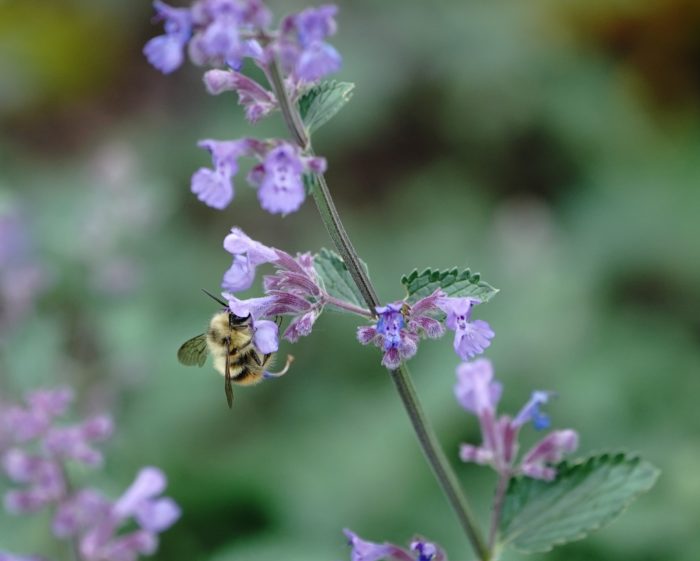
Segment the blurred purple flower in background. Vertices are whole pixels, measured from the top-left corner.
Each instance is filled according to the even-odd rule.
[[[538,431],[549,426],[549,419],[540,410],[540,406],[548,400],[551,394],[547,392],[533,392],[532,397],[513,420],[507,416],[497,417],[496,410],[502,391],[502,385],[493,378],[493,369],[490,361],[486,359],[479,359],[473,362],[460,364],[457,369],[457,383],[455,387],[455,395],[461,406],[478,417],[482,435],[482,446],[463,444],[460,449],[460,458],[466,462],[472,462],[493,467],[498,473],[505,477],[523,474],[533,478],[551,480],[556,476],[556,470],[549,465],[561,461],[566,453],[574,452],[578,445],[578,436],[575,431],[567,429],[552,432],[533,447],[518,465],[516,461],[519,446],[518,437],[521,427],[530,421]]]
[[[215,96],[227,91],[235,91],[248,119],[252,124],[267,115],[279,105],[274,93],[253,79],[239,72],[244,59],[249,58],[261,69],[272,87],[271,73],[277,68],[275,61],[279,60],[286,94],[294,103],[318,80],[340,69],[341,55],[325,40],[337,30],[335,19],[337,7],[332,5],[310,8],[283,18],[278,31],[268,30],[273,16],[261,0],[198,0],[189,8],[174,8],[155,0],[156,19],[164,21],[165,33],[148,41],[143,52],[154,67],[167,74],[178,68],[184,60],[184,51],[187,44],[190,58],[195,64],[216,66],[203,75],[207,92]],[[325,172],[326,160],[307,153],[283,140],[260,141],[244,138],[239,140],[225,141],[204,140],[198,144],[212,152],[213,169],[202,167],[192,175],[191,190],[204,204],[220,210],[226,208],[234,198],[233,178],[238,170],[238,159],[243,156],[256,157],[260,163],[254,167],[247,179],[257,190],[261,206],[270,213],[286,215],[299,209],[306,196],[303,174]]]
[[[350,530],[346,529],[343,531],[348,539],[348,543],[352,548],[350,561],[447,561],[447,558],[443,551],[436,545],[422,538],[415,537],[410,544],[410,551],[390,543],[379,544],[363,540],[356,534]]]
[[[157,69],[166,74],[173,72],[184,62],[185,47],[189,44],[189,56],[194,64],[218,66],[226,65],[235,70],[239,70],[245,58],[250,58],[265,67],[276,56],[281,59],[285,71],[297,80],[312,82],[339,70],[342,62],[340,54],[325,40],[335,33],[337,7],[333,5],[310,8],[284,18],[278,31],[269,30],[273,16],[261,0],[198,0],[189,8],[174,8],[160,1],[155,0],[156,21],[163,21],[165,33],[148,41],[144,48],[144,53],[151,64]]]
[[[144,53],[151,64],[165,74],[170,73],[180,67],[184,60],[184,50],[192,32],[192,18],[189,9],[171,7],[160,1],[156,0],[153,5],[156,10],[155,20],[164,22],[165,34],[154,38],[148,41],[144,48]]]
[[[9,480],[22,487],[9,490],[4,497],[4,506],[10,514],[30,514],[48,507],[53,507],[52,530],[56,538],[73,540],[80,555],[80,561],[130,561],[155,552],[158,544],[158,534],[170,527],[180,517],[180,509],[172,499],[160,497],[166,486],[166,477],[158,468],[142,468],[136,479],[117,501],[112,502],[95,489],[74,487],[68,480],[68,462],[77,462],[89,467],[99,467],[102,463],[102,454],[91,446],[110,437],[113,431],[112,420],[107,415],[99,415],[72,425],[58,425],[56,420],[65,413],[74,393],[66,387],[54,390],[37,390],[28,394],[24,405],[0,403],[0,461],[2,470]],[[120,531],[123,526],[133,526],[132,519],[138,527],[125,533]]]

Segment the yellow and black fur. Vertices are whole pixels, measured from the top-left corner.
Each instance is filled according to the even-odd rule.
[[[271,365],[274,357],[273,353],[263,354],[254,345],[253,340],[252,317],[239,317],[227,310],[215,314],[206,333],[197,336],[185,342],[178,351],[178,359],[182,364],[203,366],[208,353],[212,355],[214,368],[225,377],[225,391],[229,407],[232,407],[233,398],[232,383],[243,385],[252,385],[261,381],[266,377],[275,377],[284,374],[288,368],[279,373],[268,373],[265,369]],[[289,356],[287,367],[291,360]]]
[[[270,365],[273,358],[273,354],[263,354],[253,346],[253,335],[250,318],[241,318],[231,313],[221,312],[213,317],[206,335],[208,348],[212,355],[214,362],[214,368],[221,374],[225,376],[227,371],[232,381],[237,384],[244,385],[250,385],[260,382],[263,378],[266,367]]]

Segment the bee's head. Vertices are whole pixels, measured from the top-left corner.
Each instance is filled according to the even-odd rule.
[[[230,327],[235,328],[245,327],[249,326],[252,322],[252,317],[249,313],[246,317],[236,315],[232,312],[229,312],[229,323]]]

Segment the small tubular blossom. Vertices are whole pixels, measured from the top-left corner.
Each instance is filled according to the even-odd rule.
[[[487,322],[480,320],[470,321],[473,307],[480,302],[477,298],[455,298],[443,297],[438,300],[437,305],[448,315],[445,322],[447,327],[455,332],[454,343],[454,350],[463,361],[482,353],[490,344],[490,339],[494,338],[494,333]]]
[[[246,290],[251,287],[255,277],[256,267],[262,264],[276,261],[279,257],[276,251],[250,238],[240,228],[232,228],[231,233],[226,236],[223,243],[225,249],[233,255],[233,263],[223,276],[222,287],[225,291],[236,292]]]
[[[457,383],[455,387],[455,396],[462,407],[477,416],[481,427],[482,439],[481,447],[463,443],[460,449],[460,458],[464,461],[485,465],[489,465],[502,475],[508,477],[520,474],[537,479],[552,480],[556,475],[556,470],[550,465],[559,462],[566,453],[574,452],[578,445],[578,437],[576,432],[570,429],[553,432],[538,442],[523,458],[518,466],[516,460],[519,446],[518,437],[520,429],[528,422],[532,422],[537,431],[549,427],[549,418],[539,409],[552,395],[548,392],[536,391],[514,419],[504,415],[498,418],[496,411],[502,392],[502,385],[493,378],[493,369],[489,360],[479,359],[470,363],[462,363],[457,368]]]
[[[358,341],[365,345],[371,343],[381,348],[384,352],[381,364],[390,369],[396,369],[402,361],[408,360],[416,353],[418,343],[421,338],[439,338],[445,333],[445,326],[455,331],[455,349],[459,356],[472,356],[481,352],[490,344],[489,339],[494,335],[487,323],[480,320],[470,322],[471,307],[477,300],[466,298],[449,298],[439,288],[430,295],[411,304],[405,301],[399,301],[375,308],[379,318],[374,325],[360,327],[357,332]]]
[[[416,536],[411,542],[408,550],[390,543],[379,544],[363,540],[351,530],[345,529],[344,533],[348,539],[348,543],[351,547],[351,561],[448,561],[442,549],[433,543]]]
[[[234,70],[213,69],[208,71],[204,74],[204,81],[207,91],[213,95],[218,95],[226,91],[235,91],[238,95],[239,103],[244,109],[247,120],[253,124],[264,117],[277,107],[277,101],[273,93],[269,91],[252,79]]]
[[[164,22],[165,34],[156,37],[148,41],[144,48],[144,53],[151,65],[165,74],[171,73],[181,66],[184,60],[185,47],[192,34],[192,17],[189,9],[181,8],[174,8],[160,1],[156,0],[153,5],[156,11],[156,20]]]

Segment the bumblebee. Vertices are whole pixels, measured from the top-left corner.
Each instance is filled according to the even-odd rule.
[[[271,377],[278,377],[286,373],[294,357],[289,356],[282,371],[273,374],[267,370],[274,360],[274,353],[261,353],[254,345],[252,316],[242,317],[231,312],[226,304],[205,290],[204,292],[220,304],[226,306],[225,310],[217,312],[212,318],[207,332],[196,336],[183,343],[177,352],[178,362],[188,366],[203,366],[209,353],[213,356],[213,367],[225,378],[225,392],[229,408],[232,408],[233,398],[232,382],[239,385],[252,385]]]

